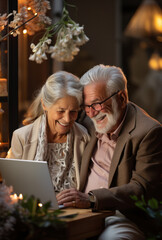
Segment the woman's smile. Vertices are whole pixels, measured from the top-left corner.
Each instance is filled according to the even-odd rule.
[[[79,105],[75,97],[67,95],[67,96],[64,97],[60,99],[54,104],[49,108],[46,108],[48,124],[50,131],[53,136],[65,134],[65,135],[69,132],[77,117],[78,113]]]
[[[57,121],[60,125],[64,127],[68,127],[69,125],[69,123],[63,123],[59,121]]]

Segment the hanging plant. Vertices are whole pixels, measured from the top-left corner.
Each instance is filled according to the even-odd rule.
[[[0,37],[0,41],[7,37],[8,35],[12,34],[14,37],[20,34],[19,28],[25,25],[26,30],[30,36],[41,30],[45,28],[45,32],[43,36],[37,44],[31,43],[30,48],[31,46],[32,53],[29,58],[29,60],[34,61],[39,64],[48,59],[48,53],[53,58],[61,62],[71,62],[81,49],[79,47],[86,43],[89,39],[84,32],[84,26],[81,26],[73,20],[72,20],[66,7],[71,5],[64,3],[61,19],[57,23],[53,24],[51,19],[46,15],[47,10],[51,9],[49,1],[45,0],[39,0],[41,1],[33,0],[29,0],[26,6],[20,4],[20,12],[13,11],[13,13],[0,15],[0,30],[2,31],[7,24],[11,29],[11,30],[6,36]],[[55,42],[52,46],[53,38],[55,36]],[[12,15],[13,20],[9,22],[9,19]]]
[[[30,55],[29,60],[34,61],[38,63],[42,63],[43,61],[47,59],[47,54],[51,54],[51,58],[53,58],[59,61],[64,62],[69,62],[73,60],[75,55],[77,55],[80,50],[79,47],[86,43],[89,39],[85,34],[84,32],[84,28],[85,27],[81,26],[70,18],[69,13],[66,8],[66,4],[65,4],[62,12],[62,16],[60,20],[55,24],[53,24],[46,28],[46,31],[43,36],[36,45],[32,43],[30,47],[31,47],[33,53],[34,54]],[[54,45],[50,46],[52,42],[52,38],[55,34],[56,36],[56,41]]]

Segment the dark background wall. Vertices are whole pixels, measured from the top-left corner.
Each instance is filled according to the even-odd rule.
[[[60,64],[50,59],[50,58],[41,64],[29,61],[28,58],[31,52],[29,47],[32,42],[37,40],[40,36],[29,37],[25,41],[20,39],[19,40],[20,45],[19,52],[19,64],[21,64],[21,68],[19,68],[19,98],[20,122],[23,114],[33,98],[34,92],[41,87],[49,75],[58,70],[61,69],[74,73],[79,77],[83,74],[90,68],[97,64],[104,64],[115,65],[121,67],[126,75],[128,82],[129,98],[140,106],[147,110],[150,115],[162,122],[162,85],[162,71],[153,71],[149,69],[148,64],[149,59],[154,49],[149,48],[143,40],[131,39],[124,36],[124,31],[129,21],[142,1],[138,0],[134,1],[126,0],[67,0],[67,3],[77,6],[75,8],[68,7],[71,18],[81,25],[84,25],[85,32],[90,40],[84,45],[80,49],[79,53],[72,62],[64,63]],[[27,48],[26,53],[23,51],[22,44],[26,44]],[[162,7],[162,0],[155,1]]]

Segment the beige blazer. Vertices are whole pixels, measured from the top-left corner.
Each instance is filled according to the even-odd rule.
[[[162,125],[150,117],[140,108],[130,102],[128,105],[127,114],[122,129],[118,138],[114,154],[112,160],[109,177],[108,186],[109,189],[98,189],[93,191],[97,198],[96,208],[99,210],[104,209],[116,209],[120,210],[134,220],[136,213],[136,209],[134,212],[134,202],[132,202],[130,196],[135,195],[139,197],[142,195],[149,198],[153,196],[162,199],[162,191],[158,189],[162,189],[161,181],[162,167]],[[80,177],[80,190],[83,191],[87,180],[89,166],[92,153],[96,146],[97,139],[94,134],[95,131],[92,123],[91,123],[85,119],[84,124],[91,134],[91,139],[86,148],[83,155]],[[138,216],[137,219],[141,217]]]
[[[9,150],[6,158],[22,159],[29,160],[34,160],[36,153],[38,141],[39,128],[41,120],[41,117],[37,118],[33,123],[22,127],[14,131],[13,133],[10,150]],[[89,140],[89,136],[86,129],[81,125],[80,124],[75,122],[73,125],[72,129],[74,133],[74,139],[73,146],[74,150],[73,153],[73,157],[75,165],[77,182],[77,186],[79,189],[80,184],[80,180],[79,175],[80,168],[82,155],[87,144]]]

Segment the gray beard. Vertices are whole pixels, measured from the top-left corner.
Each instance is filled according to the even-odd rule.
[[[97,132],[102,134],[109,133],[110,133],[113,128],[116,124],[119,118],[120,114],[116,100],[114,100],[113,99],[112,104],[113,113],[103,113],[101,112],[96,116],[92,118],[91,118],[94,124],[95,128]],[[108,120],[107,124],[104,126],[106,127],[100,128],[98,123],[97,125],[97,119],[98,119],[103,116],[105,116],[105,114]]]

